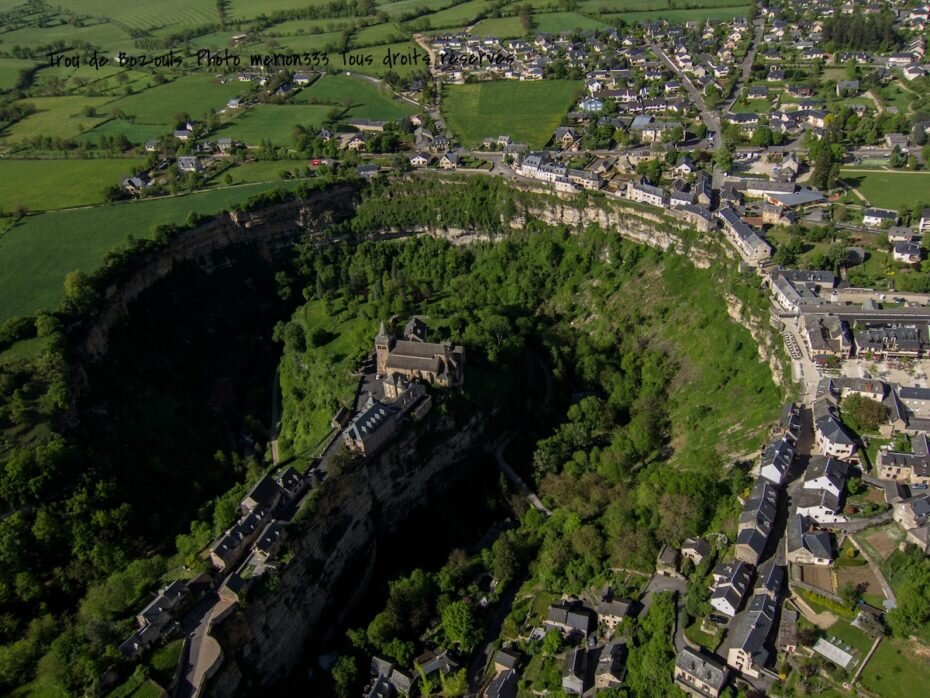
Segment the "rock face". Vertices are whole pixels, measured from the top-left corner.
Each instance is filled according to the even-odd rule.
[[[223,213],[196,227],[179,235],[166,248],[152,252],[137,263],[134,273],[107,288],[104,308],[87,329],[78,348],[79,354],[91,360],[100,359],[107,352],[109,332],[116,323],[128,314],[131,301],[159,280],[167,276],[178,262],[195,261],[209,271],[222,261],[215,253],[236,245],[254,245],[260,255],[268,259],[280,251],[290,248],[299,237],[309,232],[323,229],[333,222],[350,216],[354,207],[355,189],[347,185],[340,185],[314,194],[302,201],[291,201],[267,207],[259,211],[241,214]]]
[[[275,592],[251,594],[237,610],[214,627],[213,635],[222,647],[223,661],[204,693],[218,696],[255,695],[286,678],[304,657],[306,645],[326,640],[365,593],[378,551],[378,542],[397,529],[411,513],[435,495],[449,489],[462,474],[460,463],[482,443],[483,423],[476,417],[426,454],[421,454],[417,437],[408,430],[372,460],[327,482],[325,496],[318,497],[318,510],[304,522],[293,524],[288,534],[288,548],[295,554],[281,575]]]

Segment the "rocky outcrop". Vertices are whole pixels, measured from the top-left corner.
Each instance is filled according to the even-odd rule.
[[[206,694],[220,696],[253,695],[285,679],[304,657],[306,648],[327,639],[365,593],[378,553],[379,541],[397,529],[411,513],[442,491],[448,490],[462,473],[460,464],[467,455],[482,443],[483,424],[477,416],[424,455],[413,432],[406,432],[375,458],[328,481],[324,496],[318,497],[318,510],[307,520],[293,526],[288,535],[289,549],[294,553],[272,592],[250,594],[237,610],[214,627],[213,635],[222,647],[224,661],[206,688]]]
[[[165,247],[152,251],[134,262],[134,270],[106,288],[102,310],[84,330],[78,349],[79,355],[95,361],[107,352],[109,332],[117,322],[128,315],[131,302],[160,279],[166,277],[179,262],[194,261],[209,270],[222,263],[222,255],[215,254],[236,245],[253,245],[260,256],[267,259],[292,246],[295,240],[306,233],[324,229],[332,223],[350,216],[354,206],[355,187],[340,185],[313,194],[304,200],[293,200],[248,213],[225,212],[192,229],[180,234]]]

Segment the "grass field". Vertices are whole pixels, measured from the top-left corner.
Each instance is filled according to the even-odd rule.
[[[230,137],[250,145],[258,145],[262,139],[266,139],[277,145],[287,145],[292,143],[294,126],[298,125],[319,127],[333,107],[325,105],[258,105],[249,109],[233,121],[216,132],[216,137]]]
[[[554,12],[533,15],[534,27],[529,33],[558,33],[574,29],[586,30],[604,28],[605,24],[595,19],[571,12]],[[500,38],[520,37],[528,33],[523,27],[519,17],[510,17],[487,19],[483,20],[476,25],[471,34],[482,36],[494,36]]]
[[[250,19],[263,14],[270,16],[275,12],[283,11],[327,4],[331,0],[263,0],[259,2],[252,0],[230,0],[228,14],[237,19]]]
[[[682,3],[675,0],[585,0],[579,4],[579,10],[589,14],[594,13],[600,13],[606,8],[610,13],[640,11],[646,11],[667,12],[672,11],[684,4],[706,8],[723,7],[744,4],[736,0],[701,0],[690,3]],[[542,4],[548,0],[536,0]]]
[[[867,665],[860,679],[862,686],[883,698],[910,698],[915,695],[915,687],[921,685],[930,685],[930,662],[926,648],[918,648],[915,643],[894,638],[885,638],[881,643]]]
[[[11,47],[16,45],[27,46],[41,46],[63,42],[67,45],[79,41],[85,42],[109,53],[132,49],[134,45],[131,36],[121,28],[109,22],[85,22],[83,26],[77,27],[63,21],[59,24],[52,24],[43,27],[31,26],[0,34],[4,46]]]
[[[117,183],[124,177],[129,176],[132,166],[143,164],[143,159],[94,159],[90,160],[0,160],[0,209],[10,211],[22,205],[31,211],[65,208],[103,203],[102,190],[107,185]]]
[[[397,1],[379,4],[377,9],[391,15],[399,14],[417,8],[428,8],[434,11],[438,11],[449,7],[454,4],[457,0],[395,0]]]
[[[101,136],[117,136],[122,133],[131,143],[139,145],[150,139],[154,139],[170,133],[171,129],[168,125],[138,124],[119,119],[110,119],[91,130],[82,133],[77,140],[97,142]]]
[[[128,116],[135,117],[136,123],[145,124],[172,125],[176,114],[187,113],[195,120],[200,120],[209,109],[221,110],[230,98],[238,96],[247,90],[242,83],[236,81],[221,83],[210,74],[195,73],[127,97],[114,101],[107,105],[107,111],[121,110]]]
[[[21,71],[36,64],[35,61],[18,59],[5,58],[0,60],[0,90],[7,90],[14,87]]]
[[[443,113],[449,126],[465,145],[476,146],[487,136],[510,135],[515,142],[527,143],[531,148],[542,147],[549,140],[562,117],[573,103],[581,90],[581,83],[576,81],[519,82],[509,81],[447,86],[442,99]]]
[[[37,111],[0,133],[0,141],[10,143],[37,136],[48,136],[66,138],[75,137],[84,130],[88,130],[105,120],[106,116],[88,117],[83,115],[83,109],[89,106],[100,110],[110,99],[103,97],[62,96],[54,97],[29,98],[21,101],[34,105]]]
[[[930,204],[930,172],[886,171],[866,172],[843,170],[840,175],[844,181],[859,190],[862,195],[866,197],[871,205],[896,210],[903,205],[910,205],[920,202]]]
[[[388,91],[383,91],[366,79],[342,75],[325,75],[309,87],[303,90],[295,97],[294,102],[308,104],[310,99],[326,99],[340,102],[344,99],[350,99],[352,106],[347,117],[386,120],[395,120],[411,115],[419,111],[415,105],[394,98],[393,94]]]
[[[410,35],[409,32],[402,30],[399,25],[393,22],[387,22],[374,25],[361,29],[353,34],[351,46],[356,47],[360,47],[375,46],[395,41],[408,39]]]
[[[134,29],[148,29],[166,26],[177,26],[179,29],[218,22],[215,0],[161,0],[157,3],[126,2],[122,0],[58,0],[56,4],[62,8],[79,14],[117,20],[122,24]]]
[[[470,0],[470,1],[450,7],[427,16],[433,29],[462,26],[470,24],[489,8],[491,4],[490,0]]]
[[[227,170],[218,178],[224,182],[228,174],[232,179],[232,184],[276,181],[280,179],[280,172],[286,171],[300,175],[306,170],[307,164],[306,160],[280,160],[278,161],[264,161],[241,164]]]
[[[617,19],[622,19],[631,24],[639,22],[664,19],[672,23],[681,23],[690,21],[725,20],[740,16],[747,16],[749,9],[749,4],[738,4],[728,6],[673,10],[664,9],[604,14],[602,17],[605,21]]]
[[[156,224],[165,223],[183,223],[191,212],[206,214],[217,212],[277,186],[291,186],[286,182],[274,184],[259,184],[221,189],[184,196],[59,212],[50,212],[28,217],[0,237],[0,323],[12,316],[32,314],[40,309],[56,309],[63,298],[63,279],[68,272],[74,270],[92,271],[98,267],[106,253],[125,244],[129,235],[139,238],[152,236]]]

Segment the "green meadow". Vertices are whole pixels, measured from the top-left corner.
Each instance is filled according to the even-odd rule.
[[[102,192],[105,186],[117,183],[123,178],[130,175],[131,167],[144,163],[143,159],[89,159],[85,160],[0,160],[0,210],[11,211],[21,206],[33,211],[65,208],[103,203]]]
[[[66,211],[44,213],[27,217],[0,236],[0,323],[13,316],[32,314],[41,309],[56,309],[63,299],[63,279],[72,270],[91,272],[99,267],[108,252],[126,244],[130,236],[137,238],[152,237],[156,225],[164,223],[183,223],[192,212],[206,215],[224,210],[257,194],[280,186],[291,187],[297,183],[282,182],[246,185],[195,193],[190,195],[132,202]]]
[[[487,136],[510,135],[514,141],[526,143],[532,148],[542,147],[551,137],[560,120],[581,93],[582,85],[577,81],[506,81],[446,86],[442,102],[443,113],[449,126],[465,145],[476,146]]]

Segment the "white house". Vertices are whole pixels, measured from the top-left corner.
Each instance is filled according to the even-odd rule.
[[[895,225],[898,221],[898,215],[893,211],[884,209],[870,208],[865,211],[863,218],[863,225],[870,227],[881,227],[884,225]]]
[[[738,611],[749,588],[750,574],[750,567],[742,561],[733,561],[728,563],[720,563],[713,570],[713,581],[710,603],[713,608],[730,617],[734,617]]]

